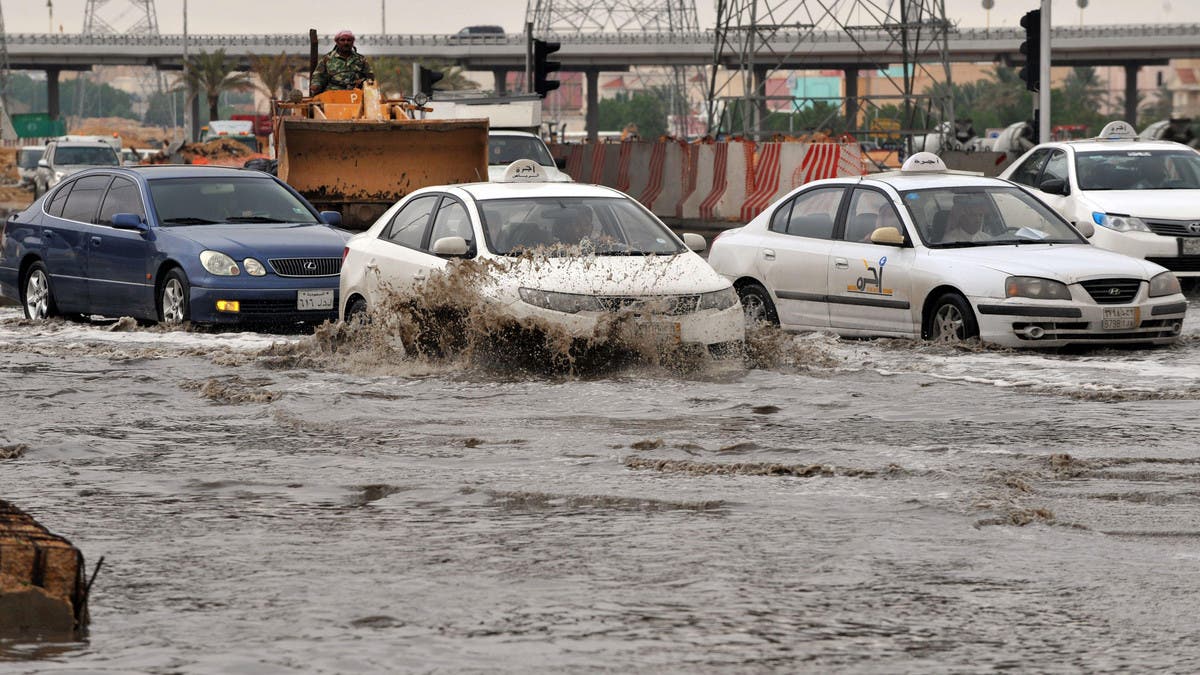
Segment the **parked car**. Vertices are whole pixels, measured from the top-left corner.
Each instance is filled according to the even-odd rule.
[[[21,147],[18,157],[18,173],[20,178],[19,185],[22,187],[34,187],[39,160],[44,156],[45,150],[45,145],[38,146],[25,146]]]
[[[572,182],[572,178],[559,168],[544,141],[538,136],[530,132],[492,129],[488,134],[488,179],[493,181],[502,179],[509,166],[514,162],[521,159],[533,160],[544,168],[545,175],[544,180],[554,182]]]
[[[649,329],[676,341],[725,348],[744,340],[744,319],[731,283],[717,275],[694,251],[704,249],[704,239],[691,233],[679,238],[642,205],[621,192],[601,186],[546,182],[545,168],[530,160],[515,161],[503,181],[434,187],[417,190],[390,208],[370,229],[349,241],[340,280],[341,318],[350,319],[381,303],[385,289],[409,290],[432,272],[446,269],[452,259],[476,259],[497,262],[486,296],[515,319],[536,318],[560,326],[575,337],[589,337],[605,315],[628,310],[640,315]]]
[[[1096,139],[1045,143],[1034,147],[999,175],[1036,191],[1038,197],[1057,210],[1066,219],[1075,223],[1088,222],[1096,226],[1091,242],[1097,246],[1146,259],[1166,267],[1182,277],[1200,277],[1200,151],[1173,141],[1139,140],[1132,126],[1122,122],[1111,122]]]
[[[57,185],[65,178],[85,169],[101,166],[120,166],[121,162],[116,151],[110,143],[92,140],[57,140],[47,143],[44,155],[38,162],[35,178],[35,197],[43,195],[48,190]]]
[[[27,318],[38,320],[57,315],[129,316],[173,325],[189,321],[210,324],[312,322],[336,318],[337,285],[343,247],[350,233],[331,227],[341,221],[337,213],[318,213],[304,198],[278,179],[259,172],[228,168],[161,165],[87,170],[69,177],[24,211],[9,218],[0,231],[0,294],[23,305]]]
[[[743,227],[723,233],[713,244],[708,263],[734,283],[750,318],[770,321],[792,330],[832,330],[847,336],[890,336],[955,341],[978,337],[985,342],[1011,347],[1055,347],[1072,344],[1171,343],[1178,340],[1187,306],[1176,276],[1159,265],[1098,248],[1086,241],[1093,224],[1085,220],[1077,229],[1026,190],[1002,179],[950,172],[940,158],[929,153],[915,153],[898,172],[816,181],[795,189]]]

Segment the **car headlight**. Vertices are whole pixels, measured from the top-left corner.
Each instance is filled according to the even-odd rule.
[[[598,311],[602,308],[596,296],[562,293],[522,287],[519,290],[519,295],[524,302],[539,307],[565,313],[577,313],[583,311]]]
[[[1006,297],[1020,297],[1038,299],[1062,299],[1067,300],[1071,299],[1071,294],[1066,284],[1057,281],[1035,277],[1016,276],[1007,278],[1005,283]]]
[[[1178,278],[1171,271],[1167,271],[1159,274],[1152,278],[1150,282],[1149,297],[1159,297],[1181,293],[1181,285]]]
[[[1098,225],[1117,231],[1135,231],[1150,232],[1151,230],[1142,219],[1135,217],[1124,215],[1096,212],[1093,212],[1093,221]]]
[[[721,310],[733,307],[739,302],[737,292],[731,287],[717,291],[704,293],[699,296],[699,302],[698,311],[713,309]]]
[[[203,266],[206,270],[212,274],[222,276],[235,276],[240,274],[240,269],[236,262],[229,256],[220,252],[207,250],[200,253],[200,259]]]
[[[243,260],[243,265],[247,273],[252,276],[264,276],[266,273],[266,269],[260,262],[253,258],[247,258]]]

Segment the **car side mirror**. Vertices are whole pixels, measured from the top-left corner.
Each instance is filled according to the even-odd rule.
[[[566,157],[560,157],[555,159],[555,164],[558,169],[565,171],[567,167],[567,161],[568,161]]]
[[[38,160],[37,165],[40,168],[51,168],[47,160],[43,158]]]
[[[1095,233],[1095,227],[1091,222],[1087,221],[1082,221],[1084,222],[1072,223],[1079,232],[1086,238],[1090,239]]]
[[[148,231],[148,226],[139,215],[131,213],[117,213],[112,216],[112,227],[115,229],[140,231],[143,232]]]
[[[339,226],[342,222],[342,218],[340,213],[335,211],[322,211],[320,214],[321,221],[330,226]]]
[[[1064,179],[1058,178],[1054,178],[1043,181],[1038,188],[1044,193],[1065,196],[1070,193],[1069,187]]]
[[[903,246],[905,242],[904,236],[897,227],[888,226],[878,228],[873,231],[870,237],[870,241],[875,244],[898,246]]]
[[[461,257],[467,255],[469,251],[469,245],[463,237],[457,236],[441,237],[435,241],[432,247],[432,251],[435,255],[444,256]]]
[[[707,242],[701,235],[693,233],[684,233],[682,237],[685,245],[689,249],[694,252],[703,252],[707,247]]]

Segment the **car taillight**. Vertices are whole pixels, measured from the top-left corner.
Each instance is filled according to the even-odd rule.
[[[343,248],[342,261],[344,265],[344,263],[346,258],[350,250],[348,246]]]

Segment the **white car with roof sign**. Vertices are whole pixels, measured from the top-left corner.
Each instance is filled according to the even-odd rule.
[[[559,168],[545,142],[538,136],[530,132],[501,129],[490,129],[488,135],[488,178],[492,181],[503,180],[509,165],[520,159],[529,159],[540,165],[544,173],[542,180],[550,182],[572,182],[571,177]]]
[[[1182,277],[1200,277],[1200,153],[1185,145],[1169,141],[1138,139],[1133,127],[1124,122],[1111,122],[1096,139],[1046,143],[1032,148],[999,176],[1036,190],[1039,197],[1070,221],[1097,225],[1091,240],[1097,246],[1156,262]]]
[[[529,159],[512,163],[505,181],[432,187],[415,191],[389,209],[370,229],[349,239],[340,278],[340,316],[346,320],[381,305],[390,288],[404,292],[457,259],[476,259],[496,264],[482,293],[516,320],[536,319],[561,327],[574,337],[590,338],[604,317],[627,311],[648,330],[676,342],[725,347],[744,341],[744,321],[738,298],[729,281],[714,272],[696,252],[706,246],[701,236],[687,233],[680,239],[639,203],[619,191],[596,185],[545,182],[544,168]]]
[[[978,336],[985,342],[1012,347],[1056,347],[1070,344],[1169,343],[1177,341],[1187,307],[1177,277],[1157,264],[1093,247],[1082,234],[1027,191],[1004,180],[949,171],[936,155],[917,152],[897,172],[815,181],[792,191],[745,226],[722,234],[714,243],[707,261],[736,285],[748,316],[777,322],[785,328],[799,330],[831,329],[843,335],[914,337],[954,341]],[[1078,228],[1086,233],[1092,226],[1086,222]]]

